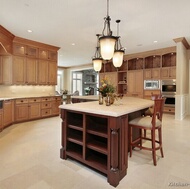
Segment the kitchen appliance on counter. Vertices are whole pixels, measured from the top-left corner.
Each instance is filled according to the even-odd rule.
[[[160,80],[144,80],[144,90],[159,90],[160,88]]]
[[[175,106],[175,102],[176,86],[176,80],[172,79],[167,79],[169,80],[162,80],[161,85],[161,92],[163,97],[166,98],[165,105],[166,106]]]

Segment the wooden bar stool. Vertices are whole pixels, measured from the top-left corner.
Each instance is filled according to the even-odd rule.
[[[148,116],[144,116],[140,117],[134,119],[129,122],[130,142],[130,158],[132,155],[132,150],[134,147],[138,147],[138,148],[147,150],[152,151],[153,163],[156,167],[157,164],[156,159],[156,150],[159,150],[160,148],[161,156],[164,157],[163,153],[162,142],[162,119],[163,111],[165,100],[164,98],[159,98],[154,100],[153,112],[152,117]],[[136,139],[133,142],[132,136],[133,128],[137,128],[140,129],[140,136]],[[151,141],[152,147],[146,147],[142,145],[142,140],[146,140]],[[150,130],[151,132],[151,137],[143,136],[142,134],[142,130]],[[156,139],[156,131],[158,131],[158,139]],[[157,143],[157,147],[156,145]]]

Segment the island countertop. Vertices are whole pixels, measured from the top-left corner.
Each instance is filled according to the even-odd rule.
[[[100,115],[104,115],[108,116],[117,117],[134,112],[140,110],[147,108],[153,105],[155,103],[151,100],[148,100],[139,98],[131,97],[122,97],[124,98],[120,101],[118,101],[122,103],[119,105],[116,104],[118,103],[113,104],[110,106],[106,106],[105,103],[103,105],[99,105],[99,102],[97,101],[87,102],[83,103],[67,104],[60,105],[59,108],[62,109],[77,111],[88,113],[91,113]]]

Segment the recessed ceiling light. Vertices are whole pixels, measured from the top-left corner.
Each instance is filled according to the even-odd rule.
[[[27,31],[28,33],[32,33],[33,31],[29,29]]]
[[[73,46],[75,46],[75,43],[70,44]]]
[[[152,42],[156,43],[159,41],[156,40]]]

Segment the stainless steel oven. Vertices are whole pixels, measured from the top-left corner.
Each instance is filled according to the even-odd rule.
[[[172,96],[170,95],[174,96],[176,93],[176,80],[170,79],[168,80],[162,80],[161,85],[161,91],[162,95],[167,95],[168,97],[168,95]]]
[[[175,95],[162,95],[162,97],[166,99],[165,102],[165,106],[171,106],[175,107]]]

